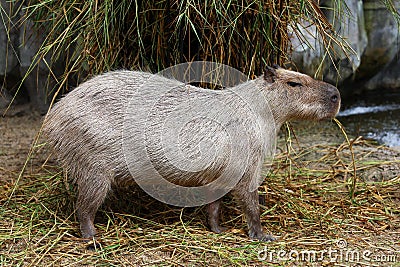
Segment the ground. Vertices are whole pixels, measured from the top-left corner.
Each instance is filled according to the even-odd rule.
[[[149,197],[138,188],[131,188],[127,191],[116,191],[106,202],[97,214],[96,223],[99,233],[98,243],[94,249],[89,249],[93,243],[80,239],[79,228],[74,212],[74,186],[68,182],[42,139],[34,141],[41,126],[42,118],[25,107],[16,107],[0,120],[0,266],[157,266],[394,266],[400,266],[400,160],[400,153],[367,140],[350,138],[350,146],[337,126],[332,122],[313,124],[292,124],[294,130],[283,131],[278,147],[278,153],[271,168],[258,192],[265,200],[261,208],[263,226],[279,239],[271,244],[249,240],[246,234],[245,220],[235,202],[228,196],[224,202],[223,221],[228,231],[221,234],[214,234],[209,231],[205,220],[206,216],[204,207],[183,209],[162,204]],[[353,180],[355,170],[357,179]]]

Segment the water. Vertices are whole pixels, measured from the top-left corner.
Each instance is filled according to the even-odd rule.
[[[345,127],[348,133],[354,135],[360,135],[366,138],[373,139],[380,143],[385,144],[391,147],[400,147],[400,90],[378,90],[380,91],[367,92],[359,96],[355,96],[343,103],[343,107],[338,115],[338,118]]]

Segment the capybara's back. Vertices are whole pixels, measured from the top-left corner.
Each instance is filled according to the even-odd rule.
[[[113,178],[117,174],[109,171],[121,171],[124,160],[121,156],[121,140],[124,112],[123,108],[127,103],[130,94],[134,93],[134,88],[140,87],[150,74],[142,72],[124,71],[114,71],[97,76],[83,83],[53,106],[45,118],[43,131],[48,141],[55,151],[59,160],[74,182],[83,185],[87,179],[98,179],[105,174]],[[88,171],[98,170],[100,177],[88,177]]]

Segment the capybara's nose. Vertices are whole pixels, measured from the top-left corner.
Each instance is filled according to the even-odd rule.
[[[328,89],[328,96],[330,101],[335,104],[340,102],[341,101],[340,94],[337,88],[332,86],[329,86]]]
[[[333,94],[330,98],[330,99],[333,103],[337,103],[339,100],[340,99],[339,94]]]

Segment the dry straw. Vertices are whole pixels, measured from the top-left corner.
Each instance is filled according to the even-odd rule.
[[[295,34],[301,38],[302,35],[298,28],[299,23],[307,22],[314,24],[326,48],[327,54],[330,58],[334,52],[333,45],[335,44],[347,53],[351,53],[351,49],[343,39],[335,33],[325,16],[322,8],[313,0],[290,1],[286,0],[262,1],[195,1],[191,0],[181,1],[168,0],[158,1],[93,1],[60,0],[56,1],[30,1],[25,9],[27,18],[33,19],[37,27],[48,33],[38,55],[39,60],[50,54],[53,63],[61,58],[65,65],[64,77],[76,74],[82,78],[109,70],[122,68],[131,69],[143,69],[155,72],[179,63],[199,60],[223,63],[242,71],[250,76],[261,73],[266,64],[282,64],[289,62],[288,53],[290,49],[288,26],[295,30]],[[345,10],[343,1],[335,1],[334,10]],[[59,80],[67,82],[68,78]]]
[[[35,20],[37,26],[45,28],[49,33],[37,58],[42,60],[47,52],[55,59],[64,58],[65,72],[59,81],[59,88],[66,86],[70,76],[78,73],[84,76],[118,68],[146,68],[155,71],[183,61],[206,60],[221,62],[237,68],[250,75],[259,74],[265,64],[286,62],[288,49],[287,27],[305,19],[315,24],[328,50],[334,43],[346,50],[347,44],[335,34],[318,5],[313,1],[165,1],[31,1],[26,9],[27,15]],[[257,258],[265,244],[249,240],[246,234],[245,222],[241,212],[230,198],[226,197],[223,218],[228,231],[218,235],[210,232],[206,224],[205,208],[185,209],[175,208],[159,203],[135,187],[125,192],[117,191],[103,206],[96,219],[100,242],[93,251],[87,250],[87,243],[81,241],[73,207],[74,190],[53,161],[37,162],[36,155],[44,152],[42,144],[33,148],[25,165],[31,167],[13,181],[0,184],[0,266],[237,266],[272,265]],[[367,248],[387,253],[397,253],[399,249],[399,173],[391,174],[390,170],[399,166],[399,156],[397,152],[361,139],[349,139],[341,144],[324,144],[302,147],[295,142],[291,134],[287,148],[278,154],[259,191],[266,199],[262,209],[262,224],[280,239],[267,245],[269,250],[320,249],[335,248],[337,239],[345,239],[350,246],[360,249]],[[273,266],[289,266],[297,263],[279,262]]]
[[[74,214],[73,200],[75,199],[73,187],[64,178],[61,171],[50,161],[43,163],[33,161],[29,163],[35,167],[25,174],[10,200],[9,197],[14,188],[13,184],[2,184],[0,191],[0,266],[41,266],[46,265],[89,266],[203,266],[248,266],[258,264],[268,264],[258,259],[258,252],[264,249],[265,243],[248,240],[245,221],[240,210],[230,197],[226,197],[223,213],[224,225],[230,230],[220,235],[208,231],[204,207],[185,209],[176,208],[160,203],[148,196],[137,187],[133,187],[126,191],[117,190],[103,206],[96,219],[96,226],[99,230],[99,242],[94,251],[87,250],[87,244],[80,239],[79,227]],[[259,189],[260,195],[266,197],[261,216],[263,225],[276,236],[280,236],[277,242],[267,244],[269,250],[313,249],[319,250],[335,248],[337,239],[345,239],[353,249],[384,249],[385,253],[395,254],[398,248],[399,218],[399,193],[400,175],[378,177],[382,170],[399,165],[398,153],[359,138],[349,141],[354,151],[350,151],[348,142],[336,145],[320,144],[304,147],[293,144],[291,152],[284,151],[277,155],[271,172],[265,174],[265,181]],[[347,182],[354,172],[355,161],[358,176],[354,188]],[[385,237],[384,243],[378,239],[381,235]],[[378,153],[382,160],[374,158]],[[376,175],[371,179],[371,171]],[[39,147],[34,150],[44,149]]]

